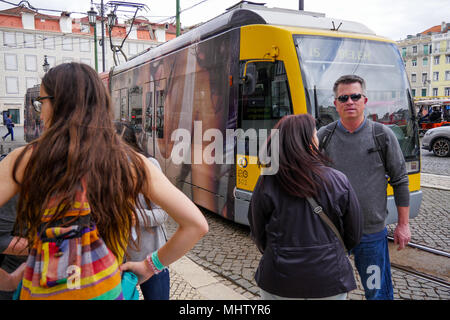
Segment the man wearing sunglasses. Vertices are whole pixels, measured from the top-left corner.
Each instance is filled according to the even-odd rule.
[[[394,198],[398,213],[398,222],[394,234],[395,243],[400,245],[398,250],[404,249],[411,237],[409,226],[409,183],[404,158],[397,139],[392,131],[388,127],[373,122],[365,117],[364,110],[368,99],[365,92],[365,80],[355,75],[346,75],[339,78],[335,83],[333,89],[335,97],[334,103],[340,119],[318,130],[318,137],[324,152],[332,161],[332,166],[346,175],[357,195],[364,221],[363,236],[359,245],[352,249],[355,259],[355,264],[365,291],[366,300],[393,300],[393,293],[390,264],[387,240],[387,231],[385,221],[388,215],[386,189],[388,180],[394,191]],[[381,130],[383,137],[382,143],[375,138],[374,130]]]

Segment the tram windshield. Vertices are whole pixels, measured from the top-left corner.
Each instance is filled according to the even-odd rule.
[[[297,51],[308,103],[308,112],[315,116],[319,112],[322,126],[339,118],[334,105],[333,83],[341,76],[347,74],[355,74],[361,76],[366,82],[368,102],[365,109],[366,115],[369,119],[380,122],[390,127],[397,137],[406,160],[417,160],[419,156],[418,135],[412,112],[412,102],[409,92],[409,86],[402,59],[395,45],[390,43],[357,39],[296,35],[294,39]]]

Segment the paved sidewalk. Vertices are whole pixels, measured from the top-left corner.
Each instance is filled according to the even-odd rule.
[[[426,187],[440,189],[450,191],[450,176],[440,175],[431,174],[427,173],[421,173],[421,187]]]
[[[170,299],[173,300],[183,300],[187,299],[196,300],[248,300],[247,298],[222,283],[215,277],[214,277],[204,270],[194,262],[185,256],[169,266],[171,280]]]

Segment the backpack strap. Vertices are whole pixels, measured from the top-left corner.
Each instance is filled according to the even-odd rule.
[[[337,125],[338,125],[338,121],[335,121],[335,122],[328,124],[325,128],[325,134],[319,143],[319,150],[321,151],[325,150],[328,145],[331,138],[331,137],[336,129]]]
[[[376,147],[377,148],[372,148],[368,149],[369,153],[377,151],[379,154],[383,164],[385,170],[385,172],[387,167],[386,164],[386,154],[387,150],[386,135],[384,132],[383,124],[373,121],[373,127],[372,131],[373,137]]]

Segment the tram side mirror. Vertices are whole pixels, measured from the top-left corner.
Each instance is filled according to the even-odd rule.
[[[253,63],[247,63],[247,66],[244,72],[243,79],[242,77],[243,87],[243,94],[246,95],[250,95],[254,93],[256,85],[256,65]]]

